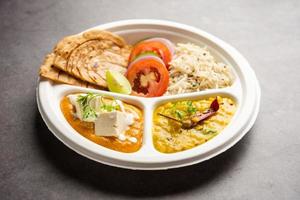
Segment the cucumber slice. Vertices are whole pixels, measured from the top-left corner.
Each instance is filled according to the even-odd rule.
[[[155,56],[161,59],[160,57],[156,52],[152,51],[148,51],[141,53],[136,57],[132,60],[132,62],[139,58],[146,56]]]

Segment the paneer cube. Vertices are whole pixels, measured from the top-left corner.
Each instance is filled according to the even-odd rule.
[[[128,127],[127,118],[126,113],[121,112],[117,111],[115,111],[111,112],[101,113],[98,117],[95,122],[95,134],[99,136],[113,136],[118,137],[124,133]]]

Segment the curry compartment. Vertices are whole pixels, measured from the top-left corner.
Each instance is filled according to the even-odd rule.
[[[233,97],[228,97],[224,96],[196,97],[195,99],[177,100],[170,101],[156,106],[153,116],[152,134],[153,140],[153,144],[156,150],[163,153],[175,153],[193,148],[207,142],[219,134],[222,134],[222,130],[229,124],[237,109],[237,104]],[[217,102],[217,111],[209,114],[212,104]]]
[[[60,108],[64,116],[67,121],[79,134],[95,143],[107,148],[117,151],[126,153],[130,153],[138,151],[141,148],[143,139],[143,111],[138,107],[128,103],[119,100],[115,100],[111,97],[104,97],[100,95],[102,103],[104,100],[106,104],[98,105],[99,109],[105,109],[106,113],[110,113],[115,112],[115,110],[111,103],[114,101],[120,102],[122,106],[121,109],[124,113],[129,113],[133,115],[133,120],[124,133],[121,133],[121,137],[117,137],[104,135],[98,135],[95,133],[97,123],[94,123],[89,120],[80,119],[80,117],[76,116],[76,112],[78,113],[80,108],[74,106],[70,100],[70,97],[77,95],[79,98],[82,95],[89,95],[85,93],[79,93],[75,94],[70,94],[63,97],[60,103]],[[114,130],[118,130],[118,124],[113,124],[113,116],[108,116],[106,121],[100,122],[99,127],[100,131],[108,131],[111,124],[113,129]],[[93,106],[96,106],[97,102],[101,100],[93,98]],[[116,110],[120,110],[120,105],[116,105],[119,107]],[[124,123],[124,121],[119,121],[120,124]],[[78,98],[74,100],[78,101]],[[120,113],[122,112],[116,111]],[[120,120],[124,120],[123,118]]]

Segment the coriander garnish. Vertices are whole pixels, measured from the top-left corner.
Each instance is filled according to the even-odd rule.
[[[218,132],[214,129],[209,128],[205,127],[206,128],[203,128],[202,132],[203,130],[203,134],[214,134]]]
[[[100,108],[100,109],[105,111],[110,112],[120,109],[120,106],[117,104],[115,99],[113,99],[111,104],[109,104],[105,103],[102,97],[101,98],[101,104],[102,104]]]
[[[79,95],[77,98],[77,102],[81,104],[83,115],[83,120],[90,118],[94,118],[97,117],[97,113],[96,112],[89,104],[90,100],[101,95],[97,94],[91,93],[90,92],[85,95]]]
[[[187,112],[190,114],[194,114],[196,112],[196,108],[193,104],[192,101],[187,101],[187,107],[188,105],[187,110]]]

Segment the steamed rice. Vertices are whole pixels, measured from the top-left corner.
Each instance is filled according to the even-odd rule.
[[[202,48],[196,45],[189,43],[186,44],[180,43],[176,45],[175,54],[170,64],[170,77],[169,86],[167,91],[164,95],[169,95],[192,92],[215,88],[223,88],[232,85],[233,81],[233,76],[231,71],[228,66],[223,63],[215,61],[215,59],[206,48]]]

